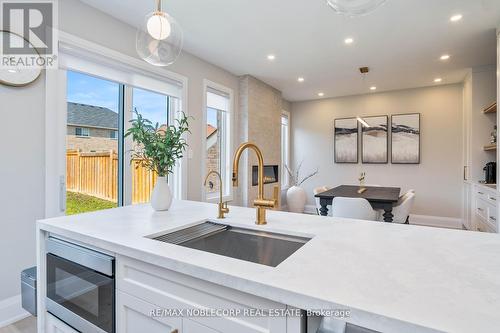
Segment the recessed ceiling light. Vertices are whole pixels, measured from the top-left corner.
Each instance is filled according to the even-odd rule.
[[[349,37],[350,38],[346,38],[344,41],[344,43],[348,45],[353,43],[354,41],[354,39]]]
[[[272,61],[276,59],[275,55],[273,54],[269,54],[267,57],[268,60]]]
[[[298,77],[297,80],[299,82],[303,82],[306,80],[302,77]]]
[[[460,14],[455,14],[457,15],[453,15],[450,19],[451,22],[457,22],[459,21],[464,17]]]
[[[323,97],[324,95],[324,93],[323,92],[319,92],[318,95],[319,97]]]
[[[438,83],[442,82],[442,78],[438,78],[434,79],[435,84],[436,83]]]
[[[445,61],[450,59],[450,55],[446,54],[444,56],[443,54],[440,58],[440,60]]]
[[[376,86],[372,86],[371,85],[370,90],[374,91],[378,88]]]

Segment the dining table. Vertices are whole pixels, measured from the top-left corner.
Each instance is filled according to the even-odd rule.
[[[392,212],[393,208],[397,203],[399,199],[401,191],[401,188],[395,187],[369,186],[362,186],[366,190],[360,191],[361,187],[353,185],[341,185],[326,191],[316,194],[315,197],[319,198],[321,208],[319,210],[321,216],[328,216],[328,206],[332,204],[334,198],[337,197],[364,198],[369,202],[373,209],[380,209],[384,211],[383,216],[385,222],[393,222],[393,216]]]

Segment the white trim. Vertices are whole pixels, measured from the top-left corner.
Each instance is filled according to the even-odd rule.
[[[67,122],[66,85],[66,71],[58,69],[54,70],[47,69],[45,76],[45,84],[46,88],[45,93],[45,218],[54,217],[64,215],[65,209],[66,195],[65,191],[66,187],[66,158],[65,154],[67,129],[66,122]]]
[[[462,225],[463,221],[461,218],[456,218],[435,216],[425,215],[420,215],[410,214],[410,225],[416,225],[436,227],[456,229],[462,229]],[[316,215],[316,205],[306,205],[304,212],[306,214],[312,214]]]
[[[21,295],[17,295],[0,301],[0,328],[6,326],[23,319],[30,316],[30,314],[22,308],[21,301]]]
[[[45,217],[52,217],[64,214],[65,208],[65,148],[67,125],[66,116],[66,71],[61,69],[55,70],[48,69],[46,73],[45,116]],[[177,82],[182,85],[180,97],[182,101],[181,109],[188,116],[188,78],[165,69],[160,69],[141,60],[121,53],[59,30],[58,45],[63,57],[65,52],[76,57],[80,56],[87,60],[92,59],[98,63],[102,63],[126,72],[133,71],[161,81]],[[187,199],[188,179],[188,159],[186,155],[180,162],[181,177],[177,181],[181,183],[177,192],[181,199]]]
[[[288,174],[289,173],[284,172],[285,170],[284,165],[290,166],[291,160],[291,114],[289,111],[283,110],[281,111],[280,122],[280,138],[281,136],[281,116],[285,116],[286,117],[288,121],[287,128],[287,139],[288,137],[287,154],[288,160],[286,161],[281,160],[281,164],[280,171],[281,175],[280,182],[280,186],[288,188],[290,184],[290,180]],[[286,176],[286,183],[283,183],[283,180]],[[280,155],[282,155],[281,151],[280,150]]]
[[[438,216],[420,215],[410,214],[410,225],[417,225],[437,227],[456,229],[462,229],[463,220],[460,218],[442,217]]]
[[[306,214],[310,214],[317,215],[317,209],[315,205],[306,205],[304,209],[304,213]]]
[[[236,126],[235,121],[235,104],[234,91],[227,87],[204,78],[203,83],[203,97],[202,112],[203,116],[202,123],[202,131],[205,131],[207,120],[207,92],[212,89],[225,93],[229,96],[229,110],[228,110],[230,122],[229,127],[229,138],[228,143],[229,150],[226,168],[231,171],[231,167],[230,158],[233,154],[234,134],[234,130]],[[201,166],[202,180],[205,176],[204,174],[206,166],[206,148],[207,142],[206,135],[202,135],[202,151]],[[223,184],[229,191],[229,195],[223,197],[222,201],[231,201],[234,197],[234,191],[230,183],[230,180],[227,180],[227,184]],[[207,198],[205,187],[202,181],[201,186],[201,200],[209,202],[217,202],[219,198]]]

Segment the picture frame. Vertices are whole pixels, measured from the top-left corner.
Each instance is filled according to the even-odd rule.
[[[386,114],[381,116],[369,116],[361,118],[361,146],[362,164],[387,164],[389,160],[389,145],[388,134],[389,118]]]
[[[396,114],[391,116],[391,164],[421,164],[421,113],[408,113],[406,114]]]
[[[353,117],[354,118],[339,118],[334,120],[334,162],[344,164],[355,164],[359,163],[359,126],[357,118]]]

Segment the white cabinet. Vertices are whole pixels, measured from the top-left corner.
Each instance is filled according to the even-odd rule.
[[[192,320],[187,319],[183,319],[183,333],[219,333],[219,331],[214,330],[206,326],[200,324]]]
[[[158,312],[159,307],[144,301],[138,298],[119,291],[117,291],[116,298],[116,328],[118,333],[177,333],[181,331],[182,325],[182,319],[163,315]]]
[[[63,322],[49,313],[47,311],[45,314],[45,333],[78,333],[78,331],[74,330],[74,329]]]
[[[468,230],[476,230],[476,228],[473,223],[472,213],[472,197],[473,185],[468,182],[464,182],[463,213],[462,212],[463,220],[463,226]]]
[[[160,267],[119,255],[116,259],[117,291],[117,313],[118,333],[151,332],[177,332],[196,333],[200,332],[241,333],[300,333],[303,323],[295,317],[285,315],[288,306],[182,274]],[[155,309],[159,309],[172,315],[171,310],[178,310],[183,312],[177,318],[168,316],[153,317],[150,312]],[[284,316],[255,315],[256,311],[265,311],[270,308],[274,311],[283,310]],[[149,327],[145,330],[132,330],[131,327]],[[231,316],[228,311],[233,311]]]
[[[470,230],[473,230],[485,232],[491,232],[495,233],[499,231],[498,218],[498,211],[499,207],[498,203],[500,196],[496,190],[476,183],[473,187],[471,201],[472,205],[472,216],[470,226],[471,226]]]

